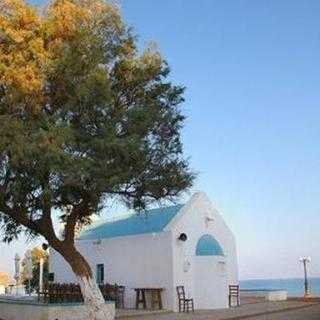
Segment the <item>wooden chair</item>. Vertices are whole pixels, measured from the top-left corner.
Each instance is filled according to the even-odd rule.
[[[124,303],[125,287],[123,286],[117,286],[116,295],[116,308],[124,308]]]
[[[38,292],[38,300],[39,302],[43,296],[43,303],[64,303],[83,302],[83,298],[81,292],[80,286],[78,284],[70,283],[69,284],[63,283],[46,283],[43,288],[43,292]]]
[[[176,287],[177,291],[178,299],[179,312],[183,311],[184,312],[189,312],[190,306],[193,313],[194,311],[194,300],[191,298],[186,299],[185,293],[184,286],[178,286]]]
[[[115,304],[116,308],[124,308],[124,303],[125,287],[123,286],[119,286],[116,284],[112,285],[107,283],[108,284],[100,284],[99,287],[103,296],[106,301],[108,300],[115,301]]]
[[[83,302],[83,298],[81,292],[80,286],[78,284],[74,284],[72,283],[70,284],[69,285],[70,297],[70,301],[73,302]]]
[[[240,306],[239,288],[239,285],[229,285],[229,307],[232,307],[232,299],[235,298],[236,298],[237,303],[236,306]]]

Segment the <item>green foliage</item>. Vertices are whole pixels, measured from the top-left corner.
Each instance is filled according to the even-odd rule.
[[[74,241],[74,230],[77,225],[90,222],[90,216],[102,209],[106,200],[115,197],[130,207],[142,209],[155,200],[172,199],[191,186],[194,176],[190,171],[187,162],[183,157],[180,133],[185,119],[179,108],[183,100],[184,88],[173,84],[168,80],[169,68],[158,52],[151,45],[141,55],[136,48],[135,38],[123,24],[117,11],[108,5],[95,14],[83,17],[82,7],[94,12],[87,1],[55,1],[50,6],[39,27],[47,57],[41,66],[43,82],[40,105],[38,97],[28,96],[13,105],[10,97],[12,90],[9,84],[0,83],[0,213],[5,241],[10,241],[25,230],[32,235],[43,235],[53,246],[58,242],[53,232],[51,215],[58,212],[62,220],[66,222],[66,241]],[[71,27],[61,17],[60,7],[69,3]],[[10,44],[2,40],[0,44],[2,53]]]

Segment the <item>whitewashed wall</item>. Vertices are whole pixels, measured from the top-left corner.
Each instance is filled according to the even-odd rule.
[[[96,265],[103,263],[105,274],[104,278],[105,282],[119,284],[126,286],[125,307],[134,307],[135,303],[135,293],[133,288],[140,287],[163,287],[165,289],[162,295],[164,307],[169,310],[173,308],[172,294],[173,286],[172,287],[173,279],[171,235],[169,231],[156,234],[148,234],[136,236],[128,236],[102,240],[100,245],[97,241],[85,240],[78,241],[77,246],[79,250],[87,259],[94,273],[96,272]],[[54,251],[50,253],[50,271],[55,272],[55,282],[72,282],[76,281],[69,267],[61,256]]]
[[[195,279],[194,282],[196,285],[194,286],[195,308],[198,309],[211,309],[228,308],[228,286],[227,273],[225,269],[224,263],[225,263],[223,258],[215,256],[198,256],[194,261],[194,268],[195,272],[194,275]]]
[[[48,304],[36,303],[28,301],[8,300],[2,299],[4,300],[0,300],[0,318],[7,320],[76,320],[89,320],[88,308],[84,305],[70,304],[66,305],[60,304]],[[115,312],[115,308],[114,303],[107,303],[102,307],[113,316],[111,317],[114,318]]]
[[[223,308],[228,306],[228,284],[238,284],[237,258],[235,242],[234,236],[219,213],[204,193],[196,193],[188,202],[166,228],[166,230],[172,230],[173,244],[174,287],[178,285],[184,285],[188,296],[194,298],[196,308],[203,308],[208,309]],[[225,256],[224,258],[214,257],[200,257],[195,255],[197,242],[203,234],[210,234],[219,242],[223,249]],[[183,243],[177,239],[180,233],[186,233],[188,237],[187,241]],[[176,311],[178,304],[176,294],[174,296]],[[190,267],[188,272],[186,266],[190,262]]]

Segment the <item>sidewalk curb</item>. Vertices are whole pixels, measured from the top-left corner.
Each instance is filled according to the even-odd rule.
[[[320,305],[320,302],[316,302],[318,303],[314,303],[306,305],[292,307],[288,307],[288,308],[270,311],[261,312],[253,314],[240,316],[231,317],[227,317],[220,320],[234,320],[249,319],[255,317],[272,314],[274,314],[286,312],[296,310],[313,307],[313,306]]]

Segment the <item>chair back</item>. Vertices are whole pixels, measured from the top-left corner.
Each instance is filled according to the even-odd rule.
[[[180,300],[185,300],[185,291],[184,286],[177,286],[176,288],[179,301]]]
[[[239,294],[239,285],[229,285],[229,295],[232,296],[238,296]]]

